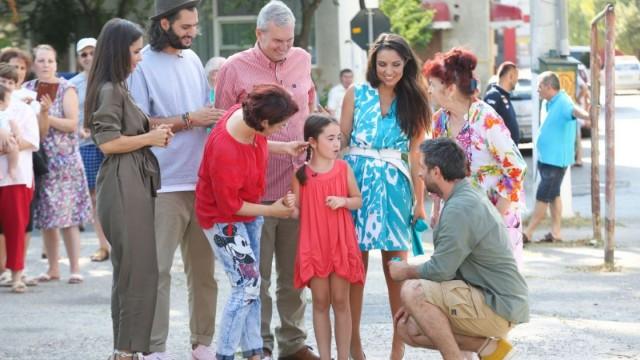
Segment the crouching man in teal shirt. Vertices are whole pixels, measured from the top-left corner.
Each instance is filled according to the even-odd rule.
[[[466,157],[462,149],[448,137],[425,141],[421,146],[422,156],[420,175],[426,186],[427,191],[439,195],[445,202],[438,227],[434,231],[434,253],[428,261],[421,265],[410,265],[403,261],[391,262],[390,267],[391,277],[397,281],[404,281],[401,292],[403,306],[394,317],[394,324],[398,333],[409,346],[430,348],[440,351],[444,359],[463,359],[462,351],[476,352],[481,359],[503,359],[513,351],[511,344],[506,340],[508,332],[517,324],[529,322],[528,289],[524,279],[519,272],[509,247],[509,239],[501,217],[486,196],[476,191],[465,177]]]

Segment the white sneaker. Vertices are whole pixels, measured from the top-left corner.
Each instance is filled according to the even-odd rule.
[[[143,357],[143,360],[170,360],[169,354],[166,352],[153,352],[155,353],[151,353]]]
[[[207,346],[202,345],[198,345],[192,352],[191,354],[192,356],[192,360],[216,360],[216,354],[213,345]]]

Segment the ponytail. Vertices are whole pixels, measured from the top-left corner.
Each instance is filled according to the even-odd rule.
[[[300,185],[305,185],[307,178],[306,171],[306,167],[308,163],[311,158],[311,151],[312,151],[310,146],[308,146],[306,152],[306,158],[304,163],[296,172],[296,177],[300,183]]]

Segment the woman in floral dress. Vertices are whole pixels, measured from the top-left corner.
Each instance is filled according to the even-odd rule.
[[[526,164],[516,145],[512,140],[508,129],[498,114],[487,104],[473,95],[478,81],[472,76],[478,59],[469,51],[457,47],[446,53],[439,53],[433,60],[426,62],[422,73],[427,77],[431,99],[442,108],[433,115],[433,138],[447,136],[455,140],[464,149],[469,161],[469,175],[473,184],[487,193],[488,197],[501,214],[510,237],[513,254],[519,268],[522,269],[522,235],[521,212],[524,202],[523,183]],[[432,227],[437,221],[440,207],[436,205],[433,212]]]
[[[36,92],[39,82],[59,84],[49,112],[50,128],[41,145],[48,159],[48,173],[43,176],[36,194],[35,217],[35,226],[42,230],[50,269],[39,277],[40,282],[60,279],[58,248],[59,240],[58,229],[61,229],[70,264],[71,275],[68,283],[77,284],[83,281],[79,266],[80,244],[79,224],[91,222],[91,204],[79,149],[77,133],[78,99],[75,89],[66,80],[56,77],[57,64],[55,51],[50,45],[40,45],[34,49],[34,69],[37,79],[25,83],[23,87]]]
[[[344,158],[352,168],[362,194],[363,206],[353,214],[366,273],[368,266],[368,251],[381,249],[383,269],[387,286],[391,311],[394,315],[401,306],[400,295],[401,283],[393,281],[389,275],[388,266],[390,261],[395,258],[406,260],[412,237],[412,225],[416,220],[425,218],[424,202],[424,186],[418,175],[420,157],[419,146],[430,129],[430,112],[424,80],[419,72],[419,60],[403,38],[394,34],[381,34],[370,51],[367,72],[367,83],[352,86],[346,93],[341,114],[341,129],[349,149]],[[363,299],[364,286],[353,284],[351,288],[352,333],[351,357],[356,360],[364,359],[359,329]],[[404,352],[404,344],[394,331],[390,359],[402,359]]]

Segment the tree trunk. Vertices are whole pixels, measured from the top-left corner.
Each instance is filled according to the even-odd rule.
[[[294,45],[302,48],[309,51],[311,27],[315,12],[319,6],[322,0],[300,0],[301,5],[302,9],[302,14],[301,29],[299,33],[295,36]]]

